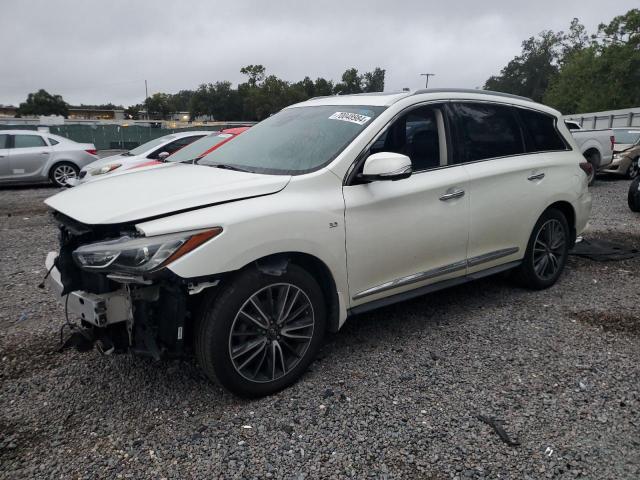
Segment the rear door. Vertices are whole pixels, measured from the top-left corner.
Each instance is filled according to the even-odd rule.
[[[466,258],[469,200],[465,194],[468,178],[464,166],[449,166],[445,122],[441,105],[420,107],[402,115],[374,140],[371,147],[361,156],[361,164],[369,154],[385,151],[405,154],[411,158],[413,171],[409,178],[396,181],[379,181],[361,184],[353,176],[344,188],[346,240],[349,288],[352,306],[377,300],[434,283],[464,275],[466,270]]]
[[[12,175],[12,179],[21,181],[41,179],[46,177],[46,172],[44,172],[44,168],[49,158],[51,152],[51,148],[40,134],[33,134],[17,134],[13,135],[13,146],[10,156],[10,167]]]
[[[535,148],[534,140],[524,125],[524,120],[530,123],[537,118],[541,122],[540,129],[549,128],[555,131],[554,117],[528,110],[489,102],[452,102],[450,111],[456,126],[456,144],[455,161],[465,167],[469,177],[468,185],[470,221],[468,255],[468,273],[472,273],[520,259],[524,256],[529,237],[537,219],[553,194],[552,189],[558,188],[556,182],[561,180],[555,166],[558,160],[557,150],[565,151],[566,146],[560,138],[546,146],[542,138],[538,138],[539,148]]]
[[[10,178],[11,174],[11,170],[10,166],[9,157],[10,150],[9,149],[9,142],[11,138],[9,134],[0,134],[0,181],[6,181]]]

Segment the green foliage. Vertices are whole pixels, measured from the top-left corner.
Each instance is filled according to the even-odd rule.
[[[29,94],[25,102],[21,103],[18,109],[17,114],[21,116],[42,115],[60,115],[66,118],[68,117],[68,105],[60,95],[52,95],[43,89],[41,89],[36,92]]]
[[[172,112],[170,100],[170,95],[165,93],[156,93],[146,99],[144,103],[145,106],[149,115],[156,117],[165,118],[168,114]]]
[[[522,43],[522,54],[517,56],[504,67],[498,76],[492,76],[485,82],[484,89],[515,94],[531,98],[536,101],[542,101],[545,92],[549,83],[558,73],[558,64],[560,36],[552,31],[544,31],[537,37],[531,37]]]
[[[342,76],[342,82],[336,85],[330,80],[318,77],[315,81],[307,76],[302,80],[294,83],[283,80],[274,75],[267,75],[264,65],[249,65],[241,68],[240,72],[248,77],[246,82],[239,84],[237,88],[233,88],[231,83],[226,81],[202,84],[195,90],[182,90],[175,94],[155,93],[145,101],[144,105],[151,116],[164,119],[171,113],[189,111],[191,118],[195,119],[202,116],[221,121],[236,120],[259,121],[275,113],[289,105],[303,101],[313,97],[352,93],[384,91],[385,69],[377,68],[362,75],[354,68],[346,70]],[[142,105],[134,105],[124,111],[129,118],[138,118]]]
[[[625,14],[616,17],[608,24],[600,24],[597,34],[589,36],[584,26],[577,19],[573,19],[568,32],[545,32],[524,42],[522,54],[511,60],[498,76],[489,77],[483,88],[527,96],[537,101],[542,101],[566,114],[633,107],[640,104],[640,9],[632,9]]]
[[[137,104],[129,106],[125,109],[124,110],[125,118],[136,120],[140,118],[140,111],[144,109],[144,106],[141,104]]]

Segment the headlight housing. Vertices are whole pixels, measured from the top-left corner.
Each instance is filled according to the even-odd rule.
[[[86,270],[94,271],[123,273],[139,275],[159,270],[222,232],[222,228],[218,227],[204,231],[135,238],[124,236],[118,239],[84,245],[73,251],[73,258],[77,265]]]
[[[92,169],[89,173],[93,176],[106,174],[111,172],[122,166],[122,164],[118,163],[113,163],[115,164],[110,164],[97,168]]]

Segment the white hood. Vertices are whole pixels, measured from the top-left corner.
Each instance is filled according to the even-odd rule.
[[[109,224],[129,222],[213,204],[274,193],[283,189],[290,180],[290,176],[282,175],[266,175],[234,171],[205,166],[181,164],[173,164],[164,168],[154,168],[113,177],[96,182],[90,182],[64,191],[44,200],[48,206],[77,221],[87,224]]]

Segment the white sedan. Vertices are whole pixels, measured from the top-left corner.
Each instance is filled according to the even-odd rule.
[[[67,182],[68,185],[74,186],[94,180],[119,169],[128,169],[147,162],[150,160],[162,160],[187,145],[205,136],[211,134],[211,131],[189,131],[166,135],[152,140],[141,145],[131,150],[117,155],[109,156],[93,162],[81,169],[78,178]]]

